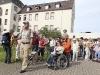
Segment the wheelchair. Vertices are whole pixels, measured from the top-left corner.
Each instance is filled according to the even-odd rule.
[[[54,70],[59,69],[65,69],[67,65],[68,62],[66,56],[63,54],[59,54],[61,55],[58,55],[54,57],[52,65]]]

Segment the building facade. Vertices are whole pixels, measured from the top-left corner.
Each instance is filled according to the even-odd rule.
[[[24,6],[24,4],[19,0],[0,0],[0,34],[4,31],[9,31],[11,29],[17,30],[17,14]]]
[[[65,28],[67,31],[67,32],[72,33],[73,31],[74,24],[75,14],[75,5],[74,0],[68,0],[64,1],[56,2],[48,3],[33,5],[26,6],[17,14],[18,18],[18,20],[17,24],[18,22],[18,27],[17,31],[21,31],[21,30],[23,26],[23,21],[28,20],[30,23],[30,28],[35,31],[37,31],[43,27],[46,27],[51,30],[55,28],[58,28],[62,33]]]

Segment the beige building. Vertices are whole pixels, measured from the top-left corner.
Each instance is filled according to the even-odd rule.
[[[17,17],[17,13],[23,8],[24,4],[19,0],[0,0],[0,34],[4,31],[9,31],[11,29],[17,30],[17,22],[18,18]]]
[[[21,30],[23,26],[23,22],[24,20],[28,20],[30,23],[30,28],[36,31],[37,31],[43,27],[46,27],[51,30],[55,28],[58,28],[62,33],[65,28],[67,31],[67,32],[72,33],[73,31],[74,24],[75,14],[75,5],[74,0],[65,0],[67,1],[63,1],[48,3],[41,4],[31,5],[26,6],[18,13],[17,18],[18,16],[18,23],[17,21],[18,25],[18,30],[16,31],[21,31]]]

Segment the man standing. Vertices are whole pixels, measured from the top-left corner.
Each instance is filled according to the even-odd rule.
[[[29,30],[29,22],[28,21],[24,21],[23,23],[24,25],[24,29],[21,31],[20,36],[21,41],[20,52],[20,57],[22,60],[22,68],[20,72],[21,73],[22,73],[26,72],[25,68],[26,70],[28,63],[28,54],[30,47],[31,49],[33,37],[33,32],[32,32],[30,28]]]
[[[4,62],[10,64],[11,62],[11,46],[12,48],[14,38],[13,33],[14,32],[11,28],[10,32],[4,32],[2,36],[2,44],[4,49],[6,53],[5,60]]]

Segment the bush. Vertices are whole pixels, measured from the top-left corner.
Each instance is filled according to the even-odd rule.
[[[62,31],[58,30],[58,28],[56,28],[52,30],[47,29],[46,27],[42,27],[38,32],[40,34],[46,35],[48,37],[46,38],[55,37],[61,37],[61,32]]]

